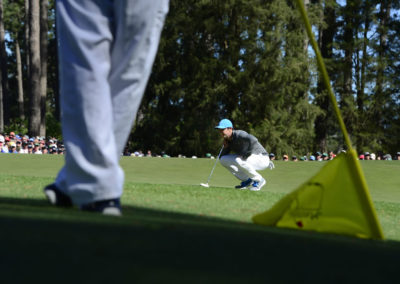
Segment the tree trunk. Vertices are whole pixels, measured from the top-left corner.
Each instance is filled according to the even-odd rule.
[[[30,38],[29,40],[30,34],[30,13],[29,4],[30,0],[25,0],[25,51],[26,59],[25,57],[26,63],[26,78],[30,78],[30,54],[29,49],[30,51]]]
[[[41,103],[40,72],[40,31],[39,2],[36,0],[30,0],[30,67],[29,89],[30,93],[30,111],[29,132],[31,136],[40,136],[41,109]]]
[[[371,6],[370,0],[365,1],[364,14],[364,23],[363,42],[363,46],[361,63],[360,78],[360,98],[358,98],[358,102],[357,102],[359,111],[364,109],[365,90],[366,80],[366,70],[368,62],[368,54],[367,50],[369,43],[368,36],[368,32],[370,28],[371,18],[370,14]]]
[[[18,107],[19,117],[22,122],[25,118],[24,101],[23,85],[22,66],[20,48],[18,39],[16,39],[16,54],[17,74],[18,96]]]
[[[327,152],[328,125],[329,117],[331,117],[330,110],[330,103],[326,88],[321,76],[320,77],[317,86],[317,90],[318,96],[316,99],[317,104],[324,113],[318,116],[317,116],[315,124],[316,140],[318,146],[320,151]],[[327,28],[320,29],[319,33],[320,37],[319,39],[321,54],[324,59],[331,60],[333,55],[333,40],[335,33],[336,28],[335,17],[335,10],[334,5],[327,5],[325,2],[325,7],[323,13],[323,18]]]
[[[303,47],[305,52],[307,53],[308,49],[309,41],[309,39],[306,33],[304,33],[304,47]],[[305,9],[307,9],[310,2],[310,0],[303,0],[304,5]]]
[[[4,118],[3,109],[3,95],[2,80],[1,78],[2,74],[1,67],[0,70],[0,132],[1,134],[4,130],[4,121],[3,116]]]
[[[8,105],[8,86],[7,63],[7,56],[5,46],[5,34],[4,30],[3,11],[3,2],[4,1],[0,0],[0,77],[1,75],[0,82],[0,87],[1,91],[0,98],[0,131],[4,131],[4,124],[7,124],[9,117],[7,105]]]
[[[2,76],[3,72],[2,71],[3,67],[2,65],[3,59],[0,59],[0,65],[1,63],[0,72],[0,132],[3,132],[4,130],[4,121],[3,102],[3,86],[2,81],[3,83]],[[3,4],[2,0],[0,0],[0,31],[2,30],[4,30],[3,25]],[[4,44],[4,33],[2,33],[0,32],[0,46],[2,47]],[[0,55],[2,57],[1,52]]]
[[[46,136],[46,109],[47,87],[47,67],[48,45],[48,35],[47,37],[48,29],[48,0],[41,0],[40,5],[40,39],[41,71],[40,82],[41,94],[40,105],[41,111],[40,132],[40,136]]]
[[[384,89],[385,79],[384,71],[385,71],[387,65],[386,61],[385,56],[387,52],[387,42],[388,38],[387,25],[389,21],[390,16],[390,12],[391,0],[386,0],[381,2],[379,17],[379,26],[378,28],[379,38],[378,55],[377,62],[378,60],[377,69],[376,87],[375,94],[375,109],[374,114],[375,122],[378,122],[377,128],[383,127],[383,125],[379,125],[379,123],[382,123],[383,113],[383,109],[386,102],[385,99]]]
[[[348,1],[346,5],[344,16],[344,30],[343,47],[344,51],[343,68],[343,79],[342,86],[341,99],[340,104],[344,122],[350,135],[353,134],[355,119],[355,106],[352,86],[353,82],[353,58],[355,47],[354,32],[354,19],[355,11],[357,11],[358,7],[356,3],[352,1]]]
[[[362,42],[360,38],[360,44],[362,43],[360,50],[357,51],[357,66],[356,70],[357,88],[357,95],[356,99],[357,107],[357,138],[356,143],[357,149],[363,149],[368,142],[364,134],[369,132],[368,128],[367,117],[365,107],[365,103],[366,97],[365,93],[366,79],[366,70],[369,56],[367,51],[369,44],[368,33],[370,28],[371,18],[371,0],[365,0],[363,7],[363,18],[359,20],[362,21],[364,26]]]

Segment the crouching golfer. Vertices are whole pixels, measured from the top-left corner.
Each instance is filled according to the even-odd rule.
[[[267,167],[274,168],[274,164],[270,161],[268,153],[253,135],[241,130],[233,130],[233,125],[231,121],[223,118],[215,128],[219,130],[224,140],[224,148],[221,153],[220,158],[220,163],[225,167],[236,177],[242,182],[234,188],[245,189],[249,187],[253,191],[259,191],[266,183],[265,179],[256,171],[266,169]]]

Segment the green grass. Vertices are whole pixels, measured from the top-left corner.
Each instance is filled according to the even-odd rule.
[[[76,209],[61,209],[48,206],[41,189],[52,181],[63,164],[63,156],[0,155],[0,271],[7,283],[22,283],[44,274],[43,266],[52,268],[46,277],[57,277],[58,282],[71,282],[77,279],[102,282],[135,283],[148,282],[212,283],[311,282],[348,282],[362,279],[382,281],[397,271],[396,265],[400,249],[400,192],[400,161],[365,161],[361,162],[375,207],[387,241],[362,240],[348,237],[258,226],[251,223],[250,217],[269,208],[284,195],[303,183],[323,166],[324,162],[276,162],[276,169],[261,172],[268,182],[261,192],[239,191],[231,188],[238,182],[218,164],[210,181],[211,188],[203,188],[198,185],[206,181],[215,160],[202,159],[122,158],[121,163],[126,173],[126,183],[122,199],[124,215],[121,219],[82,212]],[[59,272],[67,266],[70,273]]]

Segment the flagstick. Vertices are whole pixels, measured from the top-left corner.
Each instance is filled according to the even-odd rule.
[[[357,174],[356,176],[359,177],[359,181],[361,184],[361,188],[358,188],[361,198],[370,205],[371,210],[365,210],[370,215],[368,219],[370,223],[372,228],[374,228],[375,237],[382,239],[384,238],[383,232],[379,222],[369,193],[367,184],[363,173],[360,164],[358,163],[356,151],[352,147],[352,145],[346,128],[343,120],[335,97],[333,93],[328,74],[319,49],[313,34],[312,29],[304,5],[303,0],[296,0],[298,5],[299,10],[303,19],[309,39],[314,50],[317,58],[317,63],[319,67],[325,85],[329,95],[329,97],[333,107],[346,143],[349,153],[353,158],[349,160],[352,162]]]

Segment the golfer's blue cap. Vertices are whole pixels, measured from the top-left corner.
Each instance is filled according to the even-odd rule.
[[[214,128],[218,129],[233,128],[233,125],[231,121],[227,119],[222,119],[219,123],[219,125],[218,125]]]

